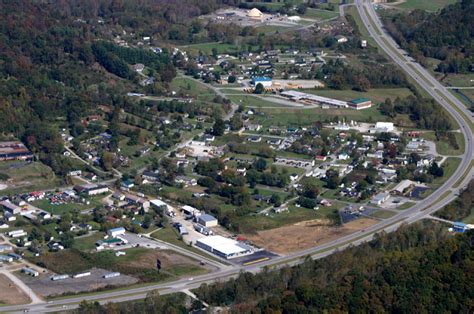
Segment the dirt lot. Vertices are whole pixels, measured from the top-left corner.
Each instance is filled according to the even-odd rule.
[[[328,226],[326,222],[321,220],[314,220],[297,223],[293,225],[283,227],[269,230],[261,231],[253,235],[245,235],[246,238],[258,246],[279,254],[285,254],[310,248],[330,241],[368,227],[378,221],[367,218],[356,220],[339,227]]]
[[[41,274],[40,277],[33,277],[22,274],[19,274],[19,278],[29,286],[36,293],[45,297],[54,296],[58,296],[64,294],[92,291],[103,288],[113,286],[115,287],[129,285],[139,282],[136,278],[122,274],[121,276],[107,279],[103,278],[103,275],[111,272],[106,270],[93,268],[90,271],[92,275],[80,278],[70,278],[56,281],[52,281],[50,277],[54,274],[53,273]]]
[[[31,302],[30,298],[20,289],[8,278],[4,275],[0,273],[0,304],[13,305],[25,304]]]

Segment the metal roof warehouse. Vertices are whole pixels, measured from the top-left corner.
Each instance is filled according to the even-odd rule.
[[[199,239],[196,241],[196,245],[201,248],[217,255],[224,258],[229,259],[250,254],[253,253],[253,249],[251,247],[237,241],[217,235],[215,236],[211,236]]]
[[[314,102],[320,104],[325,104],[343,108],[347,108],[349,106],[348,103],[349,102],[329,98],[315,95],[296,91],[282,91],[281,95],[289,98],[295,101],[305,100],[307,101]]]

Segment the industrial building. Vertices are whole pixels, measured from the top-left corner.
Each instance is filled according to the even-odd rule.
[[[280,95],[289,98],[293,101],[302,103],[310,105],[327,105],[339,108],[348,108],[349,106],[348,102],[329,98],[315,95],[296,91],[291,90],[289,91],[284,91],[280,93]]]
[[[203,214],[197,217],[197,223],[205,227],[214,227],[218,225],[218,220],[214,217],[211,215],[207,214]]]
[[[17,206],[17,205],[12,203],[8,200],[5,200],[0,202],[1,208],[6,211],[14,215],[20,214],[21,210],[21,207]]]
[[[369,129],[369,133],[387,133],[392,132],[395,130],[394,123],[390,122],[376,122],[375,126]]]
[[[201,248],[225,259],[230,259],[251,254],[254,252],[253,248],[249,246],[234,240],[217,235],[215,236],[211,236],[199,239],[196,241],[196,245]]]
[[[80,194],[84,194],[90,196],[102,194],[107,193],[109,192],[109,188],[105,185],[89,184],[85,184],[87,185],[82,185],[74,186],[74,190],[78,193]]]
[[[372,102],[370,99],[366,98],[357,98],[348,102],[349,107],[354,109],[359,110],[370,108],[372,106]]]
[[[7,142],[0,142],[0,161],[11,160],[33,160],[33,155],[26,147],[23,143],[16,141],[11,141]]]

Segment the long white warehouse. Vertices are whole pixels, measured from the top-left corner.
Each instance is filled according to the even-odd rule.
[[[287,91],[284,91],[279,94],[282,96],[287,97],[295,101],[304,101],[313,103],[318,104],[325,104],[333,106],[340,108],[348,108],[349,106],[348,102],[334,99],[315,95],[291,90]]]
[[[215,236],[211,236],[199,239],[196,241],[196,245],[201,248],[214,254],[224,258],[229,259],[238,257],[248,255],[253,253],[253,248],[249,246],[234,240],[217,235]]]

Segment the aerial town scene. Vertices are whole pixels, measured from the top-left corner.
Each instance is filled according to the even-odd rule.
[[[92,0],[62,1],[0,0],[0,301],[0,313],[317,313],[321,312],[474,313],[474,145],[474,2],[470,0]]]

